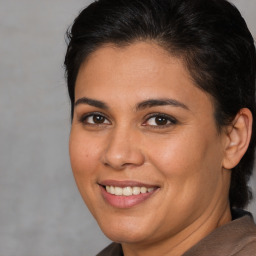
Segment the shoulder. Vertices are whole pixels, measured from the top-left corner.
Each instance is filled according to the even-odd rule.
[[[122,248],[120,244],[116,243],[111,243],[110,245],[105,248],[99,253],[95,256],[123,256]]]
[[[253,221],[249,216],[242,218],[237,226],[237,233],[241,233],[234,245],[234,253],[230,255],[239,256],[256,255],[256,225]]]
[[[248,242],[243,245],[239,250],[240,251],[235,252],[235,253],[231,255],[234,256],[248,256],[248,255],[252,256],[256,256],[256,240],[250,242]]]
[[[184,254],[184,256],[197,256],[195,255],[206,256],[226,255],[233,256],[256,256],[256,226],[251,216],[245,215],[226,224],[219,228],[218,228],[206,237]]]

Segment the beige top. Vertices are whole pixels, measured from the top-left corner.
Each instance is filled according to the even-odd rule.
[[[252,217],[248,215],[239,218],[234,220],[220,227],[215,230],[186,252],[182,256],[256,256],[256,225],[254,222]],[[120,244],[112,243],[96,256],[123,256],[122,248]]]

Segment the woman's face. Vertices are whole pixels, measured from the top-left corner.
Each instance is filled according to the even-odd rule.
[[[221,211],[228,200],[229,173],[221,167],[224,158],[225,136],[217,132],[214,117],[214,109],[210,96],[195,86],[188,72],[180,59],[171,56],[163,49],[153,43],[139,42],[128,46],[119,48],[109,44],[95,51],[81,67],[76,81],[74,117],[70,137],[70,158],[75,179],[83,199],[105,234],[114,241],[125,243],[147,243],[161,240],[182,233],[188,233],[212,216],[214,212]]]

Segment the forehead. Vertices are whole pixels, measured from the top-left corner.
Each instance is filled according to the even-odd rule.
[[[194,104],[202,100],[211,102],[211,97],[196,86],[181,58],[174,57],[161,47],[153,43],[145,42],[138,42],[124,47],[119,47],[112,45],[106,45],[100,48],[90,55],[85,62],[81,65],[76,82],[75,94],[75,98],[84,97],[91,97],[106,101],[111,101],[117,98],[123,102],[128,102],[131,104],[147,99],[147,98],[170,97],[180,101],[187,102],[194,98]],[[132,95],[132,97],[127,96]]]

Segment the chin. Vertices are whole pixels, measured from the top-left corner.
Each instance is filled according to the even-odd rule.
[[[146,223],[143,221],[138,219],[134,217],[127,217],[122,219],[118,218],[114,218],[112,221],[106,218],[105,219],[104,221],[98,221],[98,223],[101,229],[106,236],[111,240],[120,243],[137,243],[147,239],[147,237],[151,237],[149,227],[152,227],[152,220],[150,225],[148,222]]]
[[[121,231],[122,230],[111,230],[107,229],[109,230],[102,230],[105,235],[111,240],[118,243],[131,243],[135,244],[138,243],[142,243],[143,241],[147,241],[147,237],[148,237],[145,233],[141,231],[137,232],[133,230],[127,230],[125,229]]]

